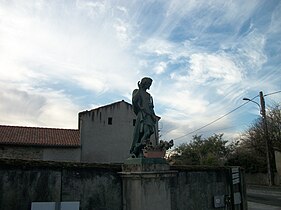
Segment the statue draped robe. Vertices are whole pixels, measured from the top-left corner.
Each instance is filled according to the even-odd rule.
[[[150,137],[155,131],[156,118],[155,115],[154,111],[153,100],[149,93],[141,89],[136,89],[133,91],[132,98],[133,110],[137,117],[134,132],[133,140],[130,152],[136,155],[137,157],[142,151],[142,147]]]

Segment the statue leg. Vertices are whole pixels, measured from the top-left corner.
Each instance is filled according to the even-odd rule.
[[[153,134],[153,128],[152,130],[151,126],[145,124],[144,127],[144,134],[143,134],[140,142],[145,145],[147,141],[148,142],[150,140],[150,136]]]
[[[140,140],[135,143],[133,147],[132,146],[130,153],[131,151],[132,157],[143,157],[143,151],[142,151],[145,146],[146,146],[147,142],[149,142],[150,137],[153,133],[153,129],[149,125],[145,124],[143,126],[143,132],[139,133]]]
[[[146,146],[145,145],[141,143],[137,143],[134,148],[132,154],[131,152],[132,156],[133,157],[143,157],[142,149]]]

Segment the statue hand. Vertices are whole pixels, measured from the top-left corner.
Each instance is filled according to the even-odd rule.
[[[140,81],[137,82],[139,83],[137,83],[140,90]]]
[[[157,117],[154,113],[152,116],[153,121],[156,122],[157,122]]]
[[[146,109],[142,106],[140,104],[139,107],[141,111],[142,109],[142,111]]]

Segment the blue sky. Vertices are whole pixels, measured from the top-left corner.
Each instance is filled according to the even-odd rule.
[[[10,1],[0,0],[0,124],[68,128],[77,128],[77,120],[78,112],[122,100],[131,101],[131,91],[137,87],[137,82],[144,76],[150,76],[154,81],[150,91],[154,99],[156,114],[161,116],[160,127],[162,137],[167,140],[176,138],[176,144],[188,142],[193,135],[185,135],[215,120],[244,103],[243,97],[253,98],[262,91],[266,94],[281,90],[281,1],[277,0],[226,1],[222,0],[188,0],[154,1],[76,0],[55,1],[45,0],[24,0]],[[258,107],[253,103],[249,103],[209,126],[193,134],[201,134],[208,136],[214,133],[224,133],[226,138],[232,139],[240,135],[259,115]],[[281,92],[265,97],[267,107],[281,100]]]

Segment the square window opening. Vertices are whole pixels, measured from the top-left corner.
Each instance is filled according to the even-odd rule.
[[[109,117],[108,120],[108,125],[112,125],[112,117]]]

